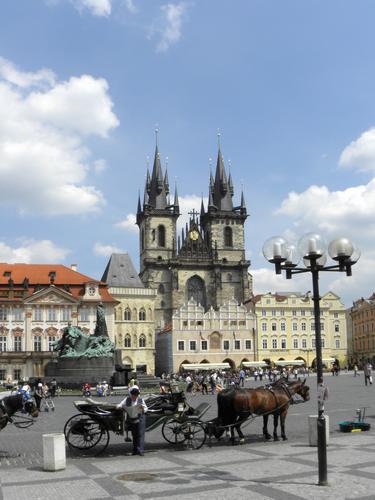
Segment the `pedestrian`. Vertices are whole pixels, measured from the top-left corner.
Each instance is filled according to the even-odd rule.
[[[205,373],[202,378],[202,394],[206,394],[206,395],[208,394],[207,381],[207,376]]]
[[[353,369],[354,373],[354,377],[356,377],[358,373],[358,368],[357,364],[355,364]]]
[[[42,382],[38,382],[34,392],[34,396],[36,403],[37,409],[40,410],[41,402],[41,401],[43,397],[43,386]]]
[[[257,381],[259,372],[258,373],[258,369],[255,369],[254,374],[254,380]]]
[[[115,407],[118,409],[122,409],[127,411],[127,425],[132,434],[133,444],[133,448],[132,455],[137,455],[144,456],[145,417],[145,414],[148,410],[147,406],[144,400],[140,395],[140,390],[137,385],[133,385],[129,390],[129,395]]]
[[[245,376],[245,372],[242,368],[239,373],[240,384],[242,388],[243,387],[244,387]]]
[[[263,370],[260,366],[259,371],[259,378],[261,382],[263,378]]]
[[[369,382],[371,386],[373,381],[372,378],[372,365],[369,360],[365,365],[364,368],[365,385],[367,386],[368,385],[368,381]]]
[[[186,392],[189,393],[192,391],[193,383],[191,376],[188,374],[186,377],[185,381],[187,385],[186,386]]]
[[[53,378],[50,384],[51,392],[51,397],[54,398],[56,394],[57,384],[57,382],[55,378]]]

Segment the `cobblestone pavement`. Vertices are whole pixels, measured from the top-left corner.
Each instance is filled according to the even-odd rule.
[[[375,499],[375,459],[374,432],[344,434],[337,432],[337,421],[354,418],[357,407],[368,406],[369,422],[375,425],[374,387],[364,387],[363,377],[355,378],[350,374],[325,378],[330,388],[330,399],[325,412],[330,415],[331,439],[328,451],[329,475],[329,487],[317,487],[317,450],[307,446],[307,415],[315,413],[316,401],[313,389],[311,401],[291,408],[287,420],[288,443],[263,442],[260,434],[262,425],[259,420],[246,427],[247,443],[242,446],[231,446],[224,440],[210,448],[206,446],[196,451],[175,448],[164,442],[159,429],[146,434],[146,457],[127,456],[131,446],[118,436],[111,436],[111,445],[103,456],[82,458],[71,456],[68,450],[67,470],[48,474],[42,470],[42,434],[48,432],[61,432],[65,421],[76,412],[72,403],[75,398],[57,398],[55,413],[42,413],[33,427],[22,431],[10,426],[1,432],[0,475],[2,498],[15,500],[22,499],[77,498],[81,499],[122,498],[132,499],[155,498],[173,498],[178,495],[179,499],[208,498],[223,499],[229,495],[241,499],[288,499],[339,498],[363,500]],[[194,407],[204,400],[211,402],[212,407],[206,419],[216,415],[215,396],[196,396],[189,399]],[[317,379],[310,377],[309,385],[314,388]]]

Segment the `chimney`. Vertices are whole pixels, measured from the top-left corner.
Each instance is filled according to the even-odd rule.
[[[76,271],[77,271],[77,264],[71,264],[71,270]]]

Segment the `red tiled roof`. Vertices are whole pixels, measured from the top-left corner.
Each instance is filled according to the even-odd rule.
[[[65,284],[72,285],[81,285],[88,282],[100,282],[97,280],[89,277],[60,264],[14,264],[0,263],[0,284],[8,284],[9,277],[11,277],[15,285],[22,284],[25,278],[28,278],[30,285],[37,284],[50,284],[50,272],[55,272],[54,285],[61,285]],[[4,272],[10,272],[11,276],[4,276]]]

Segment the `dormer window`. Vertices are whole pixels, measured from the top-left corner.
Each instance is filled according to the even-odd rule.
[[[93,296],[97,295],[96,294],[96,287],[92,285],[91,284],[88,288],[88,295]]]

